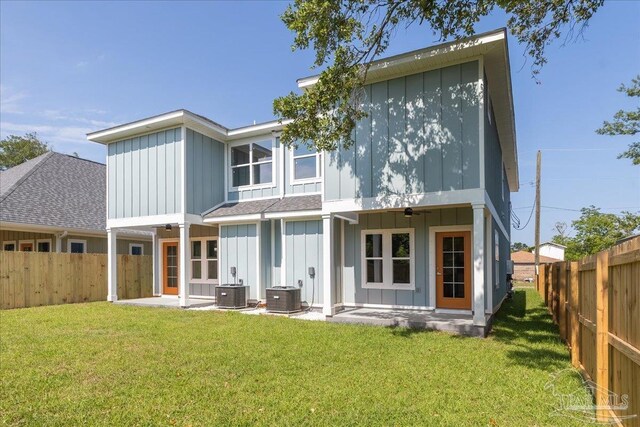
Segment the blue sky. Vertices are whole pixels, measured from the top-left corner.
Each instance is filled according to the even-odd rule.
[[[0,2],[0,136],[36,131],[57,150],[104,162],[104,147],[85,141],[86,132],[184,107],[232,128],[272,119],[272,99],[296,89],[295,79],[311,74],[312,52],[291,52],[292,36],[278,18],[287,2]],[[619,108],[635,108],[635,104],[615,90],[640,72],[640,2],[610,0],[593,18],[582,39],[555,43],[547,50],[548,64],[543,68],[539,85],[531,78],[530,60],[523,55],[524,49],[510,37],[510,49],[517,129],[521,190],[511,196],[515,212],[526,224],[534,198],[535,152],[543,150],[542,240],[551,238],[556,221],[570,222],[579,216],[578,209],[592,204],[608,212],[640,211],[640,168],[616,157],[632,139],[597,136],[594,131]],[[438,43],[427,27],[398,30],[385,56]],[[498,11],[477,25],[478,32],[505,26],[506,17]],[[513,230],[512,240],[533,243],[533,221],[523,230]]]

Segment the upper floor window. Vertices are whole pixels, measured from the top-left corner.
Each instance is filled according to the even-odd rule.
[[[253,185],[268,184],[273,183],[273,147],[271,141],[263,141],[236,146],[231,148],[231,173],[232,187],[237,187]]]
[[[293,181],[302,180],[315,180],[321,176],[321,155],[315,150],[311,149],[304,144],[302,144],[293,150],[293,165],[292,167]]]

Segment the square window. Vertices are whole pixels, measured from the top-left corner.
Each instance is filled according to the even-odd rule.
[[[50,246],[51,246],[50,242],[48,241],[42,241],[37,243],[37,251],[40,252],[50,252],[51,250]]]
[[[79,253],[84,253],[85,251],[85,244],[82,242],[71,242],[70,245],[70,253],[78,254]]]
[[[16,250],[16,246],[15,243],[5,243],[3,246],[3,250],[6,251],[14,251]]]
[[[143,253],[143,249],[142,245],[131,245],[130,248],[130,254],[133,255],[141,256]]]
[[[272,160],[272,145],[271,141],[266,141],[264,142],[252,143],[252,159],[254,163]]]
[[[250,152],[251,146],[248,144],[231,148],[231,164],[232,166],[248,164],[250,163]]]
[[[294,160],[294,179],[298,180],[316,178],[317,174],[316,168],[317,164],[315,155],[310,157],[306,157],[300,158]]]

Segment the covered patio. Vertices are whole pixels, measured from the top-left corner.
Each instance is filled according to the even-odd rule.
[[[204,299],[190,298],[187,307],[181,306],[179,298],[171,296],[154,296],[154,297],[120,300],[112,301],[116,304],[148,307],[171,308],[191,308],[213,306],[215,305],[215,301],[210,299]]]

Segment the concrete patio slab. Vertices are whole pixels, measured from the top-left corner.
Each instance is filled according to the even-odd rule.
[[[175,308],[180,308],[179,298],[162,296],[163,297],[136,298],[138,299],[119,300],[114,302],[115,304],[139,306],[152,307]],[[190,298],[188,308],[211,306],[215,305],[214,300]]]
[[[393,327],[404,327],[416,329],[436,330],[450,332],[470,336],[485,337],[490,329],[491,316],[487,316],[487,327],[473,325],[473,317],[469,314],[460,314],[438,313],[431,311],[405,310],[367,308],[351,308],[340,312],[326,319],[330,322],[360,324]]]

